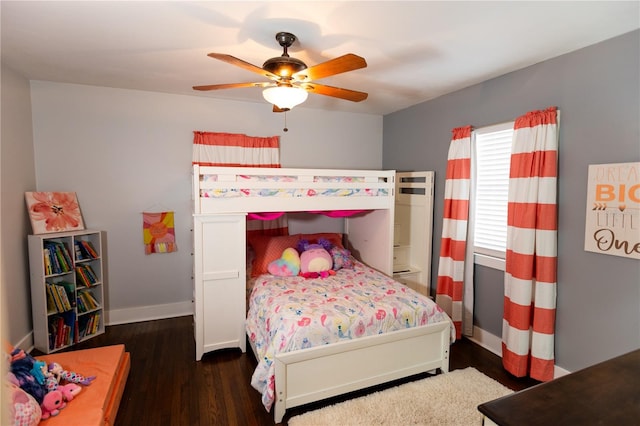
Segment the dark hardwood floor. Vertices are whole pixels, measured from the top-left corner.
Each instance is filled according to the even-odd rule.
[[[256,362],[250,349],[244,354],[237,350],[224,350],[206,354],[200,362],[195,362],[195,345],[193,335],[192,316],[182,317],[106,327],[104,334],[76,345],[68,350],[84,349],[115,344],[124,344],[131,357],[131,369],[115,423],[116,426],[159,425],[184,426],[245,425],[274,425],[273,414],[267,413],[261,403],[260,394],[250,386],[250,381]],[[529,379],[518,379],[503,370],[498,356],[465,338],[451,345],[450,370],[461,369],[471,366],[514,390],[521,390],[539,382]],[[287,424],[287,419],[294,415],[347,399],[344,397],[337,397],[325,402],[289,410],[282,424]],[[359,396],[364,392],[355,392],[348,397]],[[374,388],[378,391],[387,386]],[[396,386],[401,381],[390,384]]]

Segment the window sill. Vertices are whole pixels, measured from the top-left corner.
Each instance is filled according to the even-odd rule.
[[[480,265],[491,268],[503,271],[505,270],[505,261],[504,259],[477,253],[474,253],[474,263]]]

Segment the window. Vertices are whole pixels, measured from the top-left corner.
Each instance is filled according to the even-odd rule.
[[[482,128],[474,130],[473,155],[473,173],[471,209],[472,223],[471,227],[473,242],[474,262],[483,265],[504,270],[504,263],[506,248],[508,191],[510,161],[514,122],[501,124]]]

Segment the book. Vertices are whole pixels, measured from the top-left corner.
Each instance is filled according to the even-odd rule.
[[[56,339],[55,340],[55,348],[60,348],[62,345],[64,329],[64,321],[62,316],[58,316],[56,319],[55,324]]]
[[[56,307],[55,300],[51,292],[50,287],[49,285],[46,285],[47,306],[47,314],[50,314],[58,312],[57,305]]]
[[[82,305],[82,312],[86,312],[98,308],[99,304],[90,291],[82,291],[84,292],[79,292],[78,297],[79,301]]]
[[[48,250],[50,262],[52,266],[52,274],[59,274],[68,272],[72,270],[72,261],[66,246],[62,243],[54,241],[46,241],[44,244],[46,250]]]
[[[86,306],[80,293],[77,295],[76,302],[76,307],[78,311],[78,312],[83,313],[87,311],[88,310]]]
[[[75,305],[75,298],[74,296],[76,288],[75,284],[70,282],[62,281],[58,283],[56,283],[64,289],[66,301],[68,302],[68,309],[72,309]]]
[[[99,325],[100,315],[100,313],[99,312],[94,315],[93,322],[90,335],[91,334],[93,334],[97,333]]]
[[[86,254],[83,250],[82,245],[79,241],[75,241],[74,244],[74,248],[75,256],[76,260],[83,260],[85,259],[87,255]]]
[[[78,322],[77,317],[74,322],[74,328],[73,339],[74,343],[78,343],[79,341],[79,337]]]
[[[80,241],[84,248],[88,253],[91,258],[95,259],[99,257],[98,254],[90,241],[80,240]]]
[[[93,276],[88,272],[91,271],[90,265],[86,265],[82,264],[84,265],[79,265],[75,267],[77,281],[81,283],[84,287],[89,287],[97,281],[94,274]]]
[[[55,285],[51,283],[47,283],[46,285],[47,287],[47,291],[50,292],[51,296],[53,297],[57,312],[63,312],[64,308],[59,294],[56,289]]]
[[[52,270],[51,269],[51,274],[60,274],[62,271],[58,258],[56,254],[56,247],[54,243],[50,242],[45,242],[46,249],[48,253],[51,266]]]
[[[92,265],[86,264],[81,266],[83,267],[83,268],[89,277],[90,280],[92,284],[98,282],[98,278],[91,266]]]
[[[48,248],[44,248],[43,251],[43,256],[45,271],[45,275],[50,275],[53,273],[50,255],[50,252]]]
[[[67,328],[66,339],[66,343],[69,344],[77,343],[77,340],[75,340],[77,321],[76,315],[74,311],[70,311],[66,319],[65,324]]]
[[[71,271],[73,268],[73,262],[71,258],[70,253],[65,243],[59,243],[60,250],[67,266],[65,272]]]
[[[46,288],[48,304],[49,309],[49,300],[53,301],[52,302],[52,306],[51,312],[62,312],[63,307],[59,299],[59,295],[57,293],[54,289],[54,285],[50,283],[46,283]]]
[[[71,309],[71,305],[65,289],[63,286],[59,285],[54,285],[54,287],[58,294],[62,304],[63,310],[61,311],[67,311]]]

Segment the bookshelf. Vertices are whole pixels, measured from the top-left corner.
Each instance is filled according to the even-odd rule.
[[[104,316],[103,303],[104,299],[102,243],[102,231],[92,230],[83,230],[51,234],[29,235],[28,239],[34,342],[34,346],[44,353],[52,353],[104,333]]]

